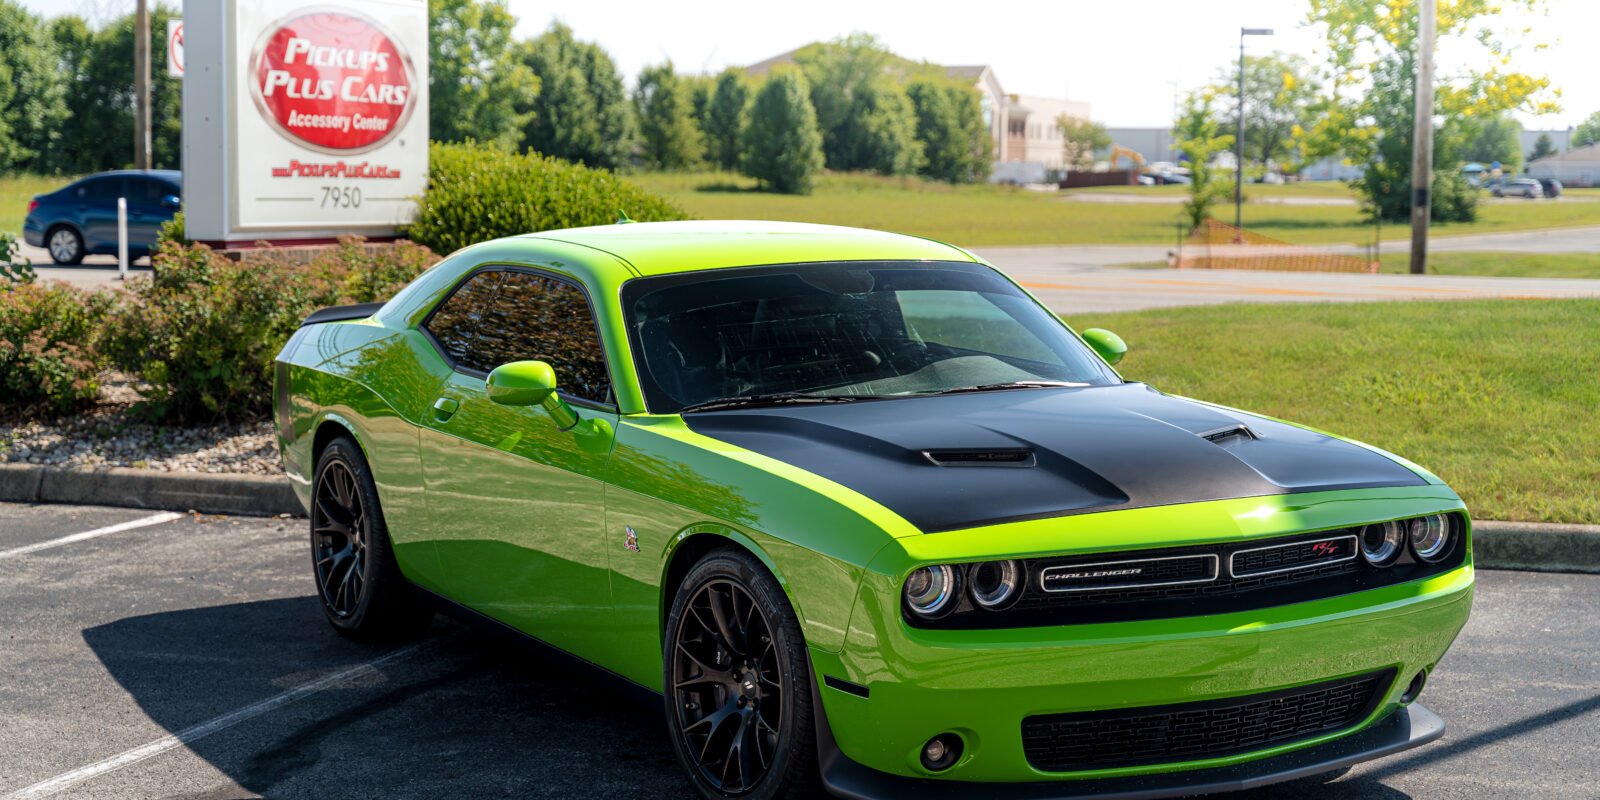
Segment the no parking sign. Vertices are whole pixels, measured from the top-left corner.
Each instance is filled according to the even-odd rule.
[[[182,19],[167,19],[167,72],[170,77],[181,78],[184,73],[183,24]]]

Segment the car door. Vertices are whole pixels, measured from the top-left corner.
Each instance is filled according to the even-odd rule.
[[[123,179],[119,176],[108,176],[86,180],[73,191],[72,207],[75,211],[85,240],[85,252],[92,252],[97,249],[115,251],[117,244],[117,198],[123,194]]]
[[[164,182],[151,179],[131,177],[126,179],[126,187],[128,202],[128,231],[130,247],[136,251],[145,251],[153,248],[163,223],[172,218],[175,208],[168,206],[165,201],[169,196],[177,196],[177,190]]]
[[[603,525],[603,475],[617,419],[605,359],[587,295],[569,279],[525,269],[492,267],[472,273],[422,325],[453,366],[422,429],[420,443],[431,534],[439,557],[441,586],[451,599],[578,655],[592,658],[605,634],[611,605]],[[545,361],[554,368],[560,393],[580,415],[580,424],[562,431],[541,407],[510,407],[490,402],[485,391],[485,374],[501,364],[527,360]]]

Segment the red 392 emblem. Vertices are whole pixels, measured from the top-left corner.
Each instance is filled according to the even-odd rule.
[[[374,149],[395,136],[413,110],[416,79],[412,62],[400,43],[375,22],[349,13],[319,12],[290,17],[269,27],[251,55],[251,90],[258,109],[281,135],[329,154],[352,154]]]

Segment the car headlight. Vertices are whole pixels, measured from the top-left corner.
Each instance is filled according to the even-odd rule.
[[[913,612],[925,618],[936,618],[954,607],[959,591],[959,572],[952,565],[933,565],[919,568],[911,573],[905,582],[904,594],[906,602]]]
[[[1405,544],[1406,532],[1406,524],[1398,521],[1367,525],[1360,535],[1360,547],[1363,558],[1371,565],[1380,567],[1389,565],[1397,559]]]
[[[1024,572],[1019,563],[1013,559],[1004,561],[984,562],[972,565],[969,574],[969,591],[975,604],[987,610],[999,610],[1010,604],[1021,592]]]
[[[1409,524],[1409,535],[1412,551],[1419,560],[1430,563],[1438,562],[1448,554],[1452,545],[1451,528],[1448,518],[1441,513],[1412,519]]]

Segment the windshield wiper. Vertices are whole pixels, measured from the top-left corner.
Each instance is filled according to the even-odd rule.
[[[905,395],[828,395],[800,392],[780,392],[775,393],[728,397],[693,403],[678,410],[680,414],[702,411],[775,405],[802,404],[821,404],[840,403],[864,400],[889,399]]]
[[[1071,388],[1088,386],[1088,383],[1041,380],[1025,380],[1008,382],[959,387],[924,393],[924,395],[939,395],[1020,389],[1051,388]]]

